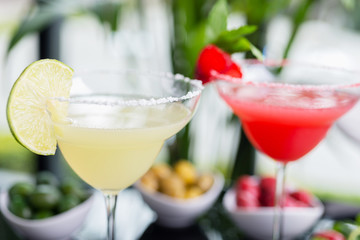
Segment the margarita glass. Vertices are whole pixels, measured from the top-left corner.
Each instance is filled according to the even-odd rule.
[[[161,149],[165,141],[183,128],[190,120],[195,112],[202,88],[201,82],[195,80],[191,80],[180,75],[161,73],[130,71],[99,70],[79,73],[74,75],[70,98],[59,98],[50,100],[47,107],[52,119],[58,145],[65,159],[73,170],[86,182],[103,193],[105,197],[108,217],[108,239],[114,239],[114,227],[116,202],[118,193],[132,184],[144,174],[151,166]],[[54,115],[62,111],[53,111],[54,106],[57,110],[61,108],[67,110],[65,116]]]
[[[285,169],[288,163],[299,159],[312,150],[324,137],[334,122],[353,107],[359,98],[360,78],[359,73],[345,70],[297,63],[288,61],[277,63],[269,61],[261,62],[254,60],[249,60],[241,64],[243,76],[240,80],[223,75],[217,74],[215,83],[220,95],[240,119],[245,133],[255,148],[277,162],[275,204],[275,210],[273,226],[273,239],[281,239],[282,227],[282,208],[284,201]]]

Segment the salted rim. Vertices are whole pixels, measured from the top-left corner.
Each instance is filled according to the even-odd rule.
[[[290,89],[295,90],[327,90],[346,89],[351,88],[360,87],[360,72],[356,70],[322,65],[319,65],[297,61],[290,60],[286,59],[277,61],[275,60],[266,60],[262,61],[254,59],[239,61],[239,65],[245,64],[245,66],[251,66],[261,65],[271,67],[278,67],[285,66],[290,64],[294,64],[311,67],[317,69],[330,70],[338,72],[342,72],[357,75],[359,79],[357,82],[348,84],[297,84],[274,82],[255,82],[250,80],[246,81],[246,79],[242,78],[234,77],[224,74],[218,72],[213,70],[211,73],[214,79],[215,83],[220,82],[225,82],[229,84],[238,85],[248,85],[261,87],[282,88]]]
[[[201,81],[196,79],[192,79],[184,76],[181,74],[175,74],[168,72],[145,71],[133,70],[97,69],[99,70],[84,70],[74,73],[73,79],[85,73],[100,73],[105,72],[111,74],[124,74],[129,73],[145,75],[157,76],[163,78],[170,78],[175,80],[173,81],[182,81],[186,83],[190,83],[194,89],[193,91],[188,91],[186,94],[179,97],[167,96],[169,97],[159,97],[132,99],[127,100],[111,99],[99,99],[95,100],[85,99],[79,99],[87,94],[81,95],[81,94],[68,97],[70,98],[62,97],[58,97],[49,99],[54,100],[71,103],[80,104],[107,105],[105,106],[151,106],[156,105],[183,101],[199,96],[204,88]],[[99,96],[107,96],[103,94],[99,94]]]

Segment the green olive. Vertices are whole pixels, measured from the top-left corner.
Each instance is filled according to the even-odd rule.
[[[65,194],[77,194],[77,193],[81,187],[81,186],[78,181],[76,181],[71,179],[67,179],[61,184],[60,188],[64,195]]]
[[[85,200],[89,197],[88,191],[86,191],[82,185],[77,181],[69,179],[67,179],[61,184],[60,188],[63,194],[66,195],[73,195],[77,196],[80,200],[81,202]]]
[[[91,195],[92,194],[88,191],[84,189],[83,188],[81,192],[79,192],[78,196],[81,202],[82,202],[88,199]]]
[[[57,187],[56,187],[52,185],[42,184],[43,185],[38,185],[34,192],[29,196],[29,201],[32,207],[36,209],[47,210],[53,209],[59,202],[61,197],[61,194]]]
[[[13,186],[9,189],[9,193],[10,199],[12,199],[16,196],[19,195],[23,197],[26,197],[30,195],[35,189],[35,185],[31,183],[23,182],[19,182],[12,185]]]
[[[50,185],[57,186],[59,185],[59,181],[57,177],[51,172],[47,171],[41,171],[43,172],[39,172],[36,176],[36,183],[37,185],[46,184]]]
[[[9,204],[9,210],[15,215],[19,217],[28,219],[31,218],[32,212],[31,208],[29,207],[24,198],[19,195],[15,195]]]
[[[75,195],[70,195],[64,195],[61,199],[58,205],[58,212],[63,212],[67,211],[76,206],[80,203],[80,199]]]
[[[54,212],[50,210],[42,210],[35,212],[33,215],[33,219],[43,219],[48,218],[54,216]]]

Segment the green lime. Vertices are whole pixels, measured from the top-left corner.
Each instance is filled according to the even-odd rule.
[[[59,185],[59,181],[57,177],[51,172],[47,171],[41,171],[43,172],[39,172],[36,176],[36,184],[40,185],[43,184],[47,184],[55,186],[57,186]]]
[[[80,200],[77,196],[73,195],[64,195],[61,199],[58,205],[58,212],[64,212],[69,210],[77,206],[80,202]]]
[[[359,227],[355,229],[350,233],[350,234],[347,239],[350,240],[357,240],[360,236],[360,227]]]
[[[17,195],[21,195],[19,196],[25,197],[29,196],[35,189],[35,185],[31,183],[25,182],[18,182],[11,186],[10,190],[9,188],[9,193],[10,199],[12,199]]]
[[[9,210],[15,215],[19,217],[27,219],[31,218],[32,212],[31,208],[29,207],[24,198],[19,195],[15,195],[9,204]]]
[[[42,210],[38,211],[34,213],[32,218],[35,219],[43,219],[48,218],[54,216],[54,212],[50,210]]]
[[[57,187],[51,185],[43,184],[42,185],[38,185],[34,192],[29,196],[29,199],[30,205],[36,209],[49,210],[55,208],[58,203],[59,203],[61,196],[61,194]]]
[[[55,153],[57,144],[50,118],[48,111],[50,111],[53,117],[58,118],[66,115],[66,105],[56,105],[49,104],[49,99],[56,97],[68,97],[71,89],[73,70],[69,67],[60,61],[49,59],[43,59],[32,63],[23,71],[12,87],[7,104],[7,118],[10,129],[13,135],[17,141],[32,152],[43,155],[52,155]]]

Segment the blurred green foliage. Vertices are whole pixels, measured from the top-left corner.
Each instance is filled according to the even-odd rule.
[[[207,36],[207,26],[213,25],[213,22],[223,24],[228,15],[232,13],[238,13],[244,15],[246,19],[246,25],[257,26],[258,30],[254,34],[250,34],[247,38],[249,42],[261,49],[265,46],[265,37],[268,23],[275,17],[284,14],[290,18],[293,24],[293,28],[286,52],[284,58],[286,55],[300,24],[307,19],[307,14],[310,8],[318,0],[310,0],[296,1],[295,5],[293,0],[275,0],[271,1],[265,0],[234,0],[224,1],[200,0],[196,1],[188,0],[172,0],[172,5],[174,20],[174,42],[172,51],[173,55],[173,63],[174,71],[189,76],[193,76],[194,68],[197,57],[201,49],[212,40]],[[222,8],[226,8],[228,13],[224,16],[211,16],[211,9],[219,3],[222,3]],[[250,51],[245,55],[248,57],[254,57]]]
[[[194,71],[195,64],[198,54],[203,46],[208,42],[206,38],[206,21],[210,11],[215,3],[215,0],[199,0],[195,1],[189,0],[171,0],[173,13],[174,31],[172,51],[172,55],[174,72],[178,72],[188,76],[192,76]],[[222,19],[220,15],[218,19]]]
[[[314,18],[314,14],[310,15],[311,11],[320,7],[323,2],[336,2],[335,7],[341,7],[348,12],[349,23],[348,26],[356,29],[360,29],[360,18],[357,10],[360,10],[360,3],[355,0],[334,0],[330,1],[326,0],[216,0],[164,0],[164,4],[169,4],[173,14],[173,21],[174,33],[172,47],[172,55],[174,71],[181,73],[187,76],[192,76],[194,69],[196,59],[201,48],[214,40],[221,30],[226,29],[226,18],[233,13],[240,13],[245,17],[247,25],[257,26],[258,29],[255,34],[249,35],[247,39],[255,46],[261,49],[265,46],[265,38],[267,27],[271,20],[280,15],[288,17],[292,24],[292,30],[290,39],[284,53],[284,57],[286,57],[298,29],[301,24],[307,20]],[[55,20],[75,15],[86,14],[94,15],[101,23],[112,31],[118,30],[120,18],[125,5],[136,5],[135,7],[141,8],[139,1],[118,1],[114,0],[92,1],[50,0],[36,0],[33,4],[28,13],[21,21],[11,37],[8,47],[8,53],[25,36],[29,34],[39,32],[52,24]],[[245,57],[253,57],[250,51]],[[215,8],[221,9],[219,11],[211,11]]]
[[[5,169],[17,171],[32,173],[35,171],[35,155],[25,148],[18,144],[11,134],[2,133],[0,136],[0,169]]]

